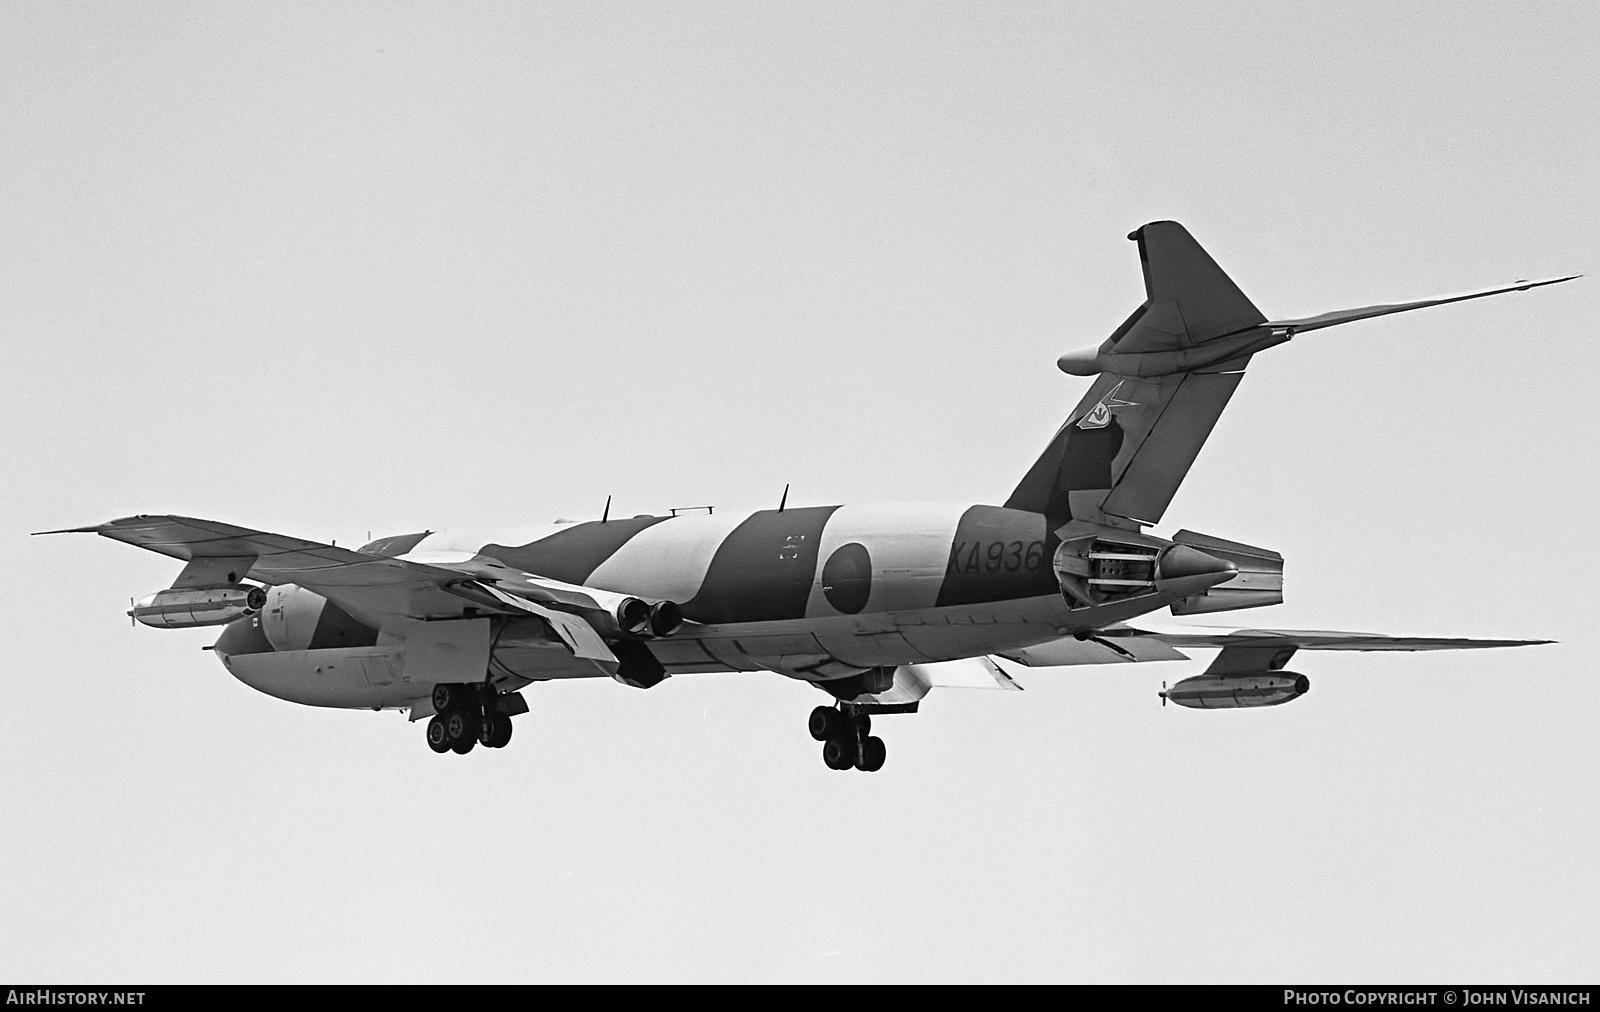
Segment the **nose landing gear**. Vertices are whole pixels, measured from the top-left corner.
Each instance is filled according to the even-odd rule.
[[[886,760],[886,746],[881,738],[870,735],[871,719],[868,713],[818,705],[812,712],[808,722],[808,729],[814,739],[823,742],[823,759],[828,768],[836,770],[856,769],[867,772],[874,772],[882,768]]]

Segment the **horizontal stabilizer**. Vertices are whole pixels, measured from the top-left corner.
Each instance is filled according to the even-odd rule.
[[[1320,329],[1360,320],[1517,291],[1522,291],[1577,279],[1582,274],[1534,281],[1519,281],[1514,284],[1410,302],[1378,305],[1335,311],[1305,318],[1268,321],[1262,326],[1294,333]]]

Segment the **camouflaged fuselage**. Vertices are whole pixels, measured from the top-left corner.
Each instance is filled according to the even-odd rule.
[[[738,514],[696,514],[562,525],[494,537],[466,532],[433,534],[415,544],[412,554],[443,550],[479,553],[521,570],[599,589],[679,602],[689,624],[675,636],[652,641],[649,647],[671,671],[775,668],[787,672],[828,674],[828,662],[855,668],[966,656],[999,648],[986,642],[1035,642],[1056,636],[1067,610],[1051,568],[1052,541],[1045,516],[998,507],[933,504],[803,507]]]
[[[1108,609],[1069,609],[1051,566],[1057,542],[1045,515],[988,505],[880,504],[633,518],[557,524],[511,531],[447,531],[381,539],[363,551],[420,562],[485,557],[523,571],[576,585],[679,603],[687,620],[676,634],[647,642],[668,673],[769,670],[812,680],[847,676],[867,668],[967,657],[1027,646],[1162,606],[1155,597]],[[327,705],[401,705],[415,689],[374,669],[400,665],[401,643],[363,625],[337,607],[302,591],[287,607],[302,609],[299,618],[278,616],[279,635],[271,638],[272,614],[230,625],[215,648],[236,676],[271,694]],[[495,641],[492,673],[504,688],[537,679],[604,676],[607,671],[509,623]]]

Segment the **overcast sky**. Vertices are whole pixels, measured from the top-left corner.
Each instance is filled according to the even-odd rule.
[[[1296,656],[1312,693],[1282,709],[1213,713],[1159,707],[1156,690],[1210,661],[1020,672],[1025,693],[935,692],[918,715],[880,718],[889,764],[875,776],[827,771],[804,725],[817,691],[771,674],[680,677],[644,693],[607,680],[534,686],[510,748],[436,757],[402,715],[303,708],[250,691],[201,650],[215,632],[129,629],[126,600],[168,585],[174,563],[103,539],[24,535],[136,513],[175,512],[344,544],[426,528],[530,523],[709,503],[745,508],[875,500],[1003,501],[1087,385],[1053,368],[1060,353],[1102,340],[1144,297],[1131,230],[1155,218],[1181,220],[1269,316],[1297,315],[1599,268],[1600,77],[1594,4],[1188,4],[10,4],[0,7],[0,427],[8,472],[0,494],[0,627],[8,729],[0,738],[0,977],[42,981],[1580,981],[1600,977],[1600,705],[1594,688],[1597,279],[1310,334],[1258,358],[1156,533],[1187,528],[1284,552],[1289,602],[1235,618],[1244,625],[1560,639],[1556,646],[1477,654]]]

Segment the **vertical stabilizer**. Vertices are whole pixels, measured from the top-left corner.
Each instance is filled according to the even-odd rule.
[[[1147,224],[1128,236],[1138,243],[1147,294],[1146,302],[1093,354],[1062,357],[1063,370],[1099,376],[1005,506],[1043,513],[1055,520],[1081,519],[1118,525],[1157,524],[1239,382],[1251,353],[1277,340],[1262,326],[1267,319],[1179,223],[1166,221]]]

